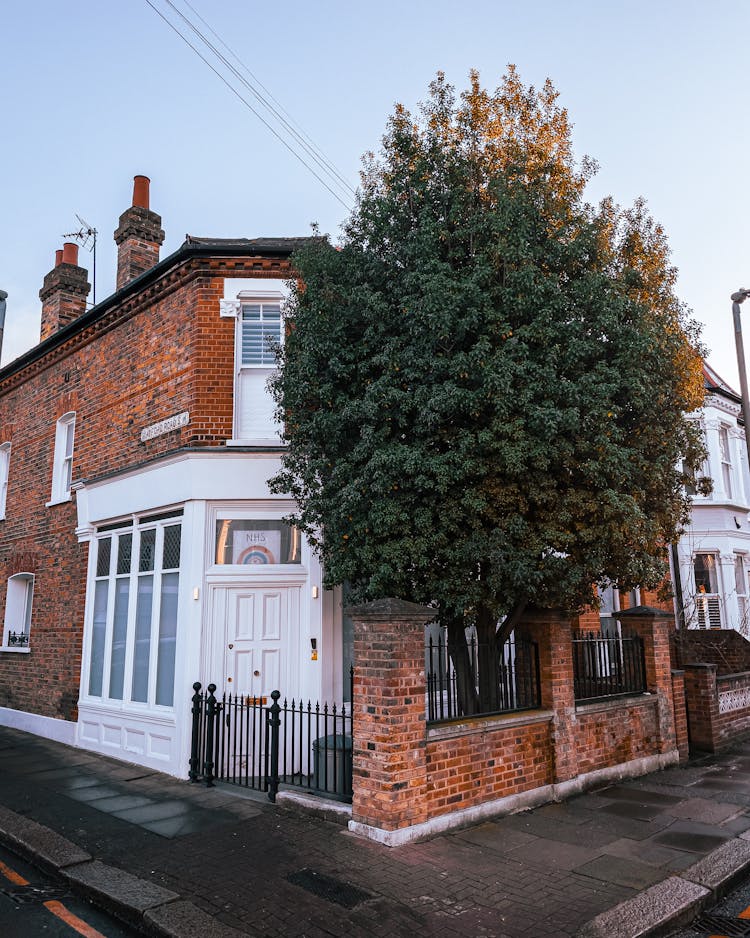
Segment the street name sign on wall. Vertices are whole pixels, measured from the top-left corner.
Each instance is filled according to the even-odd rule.
[[[185,426],[189,425],[189,412],[184,412],[151,425],[141,430],[140,439],[142,443]]]

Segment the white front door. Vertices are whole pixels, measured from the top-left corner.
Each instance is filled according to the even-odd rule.
[[[297,694],[297,688],[290,683],[297,678],[296,660],[299,644],[299,607],[300,587],[286,585],[268,585],[264,586],[226,586],[216,591],[224,594],[217,606],[224,608],[224,633],[223,670],[224,686],[218,689],[223,692],[270,699],[271,692],[278,688],[283,696]]]

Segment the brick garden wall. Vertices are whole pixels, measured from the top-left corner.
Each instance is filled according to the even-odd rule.
[[[352,829],[388,843],[397,843],[408,827],[426,830],[425,824],[441,823],[454,812],[464,812],[560,784],[576,785],[581,776],[638,763],[653,767],[661,757],[677,762],[681,732],[677,732],[673,707],[668,634],[671,617],[660,610],[641,608],[629,612],[629,630],[639,633],[644,643],[648,694],[577,706],[574,697],[570,619],[555,610],[529,610],[516,631],[539,646],[541,709],[526,712],[464,719],[427,726],[425,709],[424,625],[436,612],[391,599],[350,610],[355,630],[354,740]]]
[[[550,714],[535,714],[481,718],[458,725],[435,726],[428,729],[426,753],[428,813],[433,816],[552,784],[554,762]]]
[[[734,674],[750,670],[750,642],[734,629],[684,629],[674,633],[672,638],[674,659],[677,667],[697,662],[715,664],[719,675]]]
[[[719,675],[716,664],[697,663],[685,665],[685,692],[690,746],[692,750],[715,752],[727,747],[738,739],[750,734],[750,672],[728,675]]]
[[[628,762],[635,759],[658,754],[660,750],[660,739],[657,702],[655,698],[645,698],[632,702],[628,700],[591,704],[578,708],[576,716],[576,749],[578,773],[582,774]]]

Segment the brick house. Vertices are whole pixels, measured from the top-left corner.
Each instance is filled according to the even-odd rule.
[[[281,307],[290,275],[290,255],[305,239],[187,239],[177,251],[160,261],[161,217],[149,208],[149,180],[136,176],[132,206],[122,214],[115,235],[118,255],[116,292],[92,308],[85,307],[89,285],[75,245],[66,243],[43,282],[41,342],[0,371],[0,722],[178,775],[185,775],[188,759],[190,686],[197,680],[264,697],[275,686],[316,699],[341,696],[344,670],[340,598],[322,590],[320,565],[297,530],[282,521],[292,502],[268,492],[267,481],[276,471],[280,446],[266,381],[274,361],[266,338],[283,340]]]

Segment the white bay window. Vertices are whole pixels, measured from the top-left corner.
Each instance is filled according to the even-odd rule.
[[[119,702],[169,707],[173,706],[181,534],[181,514],[170,513],[100,530],[93,544],[96,553],[92,603],[87,690],[90,697]]]

